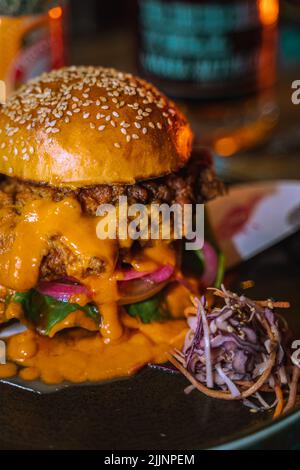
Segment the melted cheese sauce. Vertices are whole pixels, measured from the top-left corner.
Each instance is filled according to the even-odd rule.
[[[91,290],[93,302],[100,308],[102,319],[101,332],[106,342],[120,338],[124,332],[120,321],[117,304],[120,299],[117,282],[121,274],[115,271],[119,255],[119,240],[100,240],[97,236],[97,225],[100,218],[85,216],[82,212],[79,202],[73,198],[69,197],[59,202],[41,199],[28,202],[23,209],[22,214],[17,219],[13,229],[9,223],[1,225],[1,232],[10,236],[11,243],[7,244],[6,249],[0,252],[0,284],[18,292],[23,292],[35,287],[38,283],[40,267],[43,257],[49,252],[49,240],[56,235],[74,254],[79,256],[83,261],[95,257],[103,261],[106,270],[103,274],[82,279],[77,267],[72,265],[68,266],[68,276],[75,277]],[[133,267],[140,271],[152,271],[163,264],[176,264],[176,258],[174,250],[165,243],[158,242],[151,248],[147,248],[131,260]],[[20,315],[14,306],[14,312],[5,313],[6,318]]]
[[[108,273],[113,273],[118,257],[118,244],[116,240],[99,240],[96,234],[97,218],[83,215],[80,204],[73,198],[67,198],[60,202],[54,202],[42,199],[29,202],[25,207],[14,228],[7,227],[13,241],[0,255],[0,284],[19,292],[28,290],[36,286],[39,278],[39,271],[42,259],[47,254],[49,238],[59,235],[62,241],[73,253],[83,257],[97,257],[104,261]],[[76,272],[69,271],[67,275],[76,277]],[[1,231],[5,231],[5,227],[1,227]]]
[[[1,232],[8,234],[10,242],[0,253],[0,285],[18,292],[23,292],[35,287],[39,279],[40,265],[44,256],[48,254],[50,238],[56,236],[75,254],[83,260],[97,257],[103,261],[106,269],[103,274],[81,279],[76,271],[69,271],[68,275],[78,279],[89,288],[94,303],[98,305],[102,320],[100,333],[94,322],[80,311],[74,312],[53,328],[49,337],[43,337],[32,329],[7,339],[7,349],[8,363],[0,366],[0,377],[5,378],[18,375],[25,380],[33,380],[40,379],[46,383],[56,384],[66,380],[76,383],[87,381],[97,381],[130,375],[149,362],[163,362],[167,359],[166,352],[172,348],[182,346],[187,329],[185,320],[174,320],[164,323],[144,324],[126,314],[118,304],[120,300],[117,281],[122,279],[122,273],[116,270],[119,254],[120,242],[116,240],[98,240],[96,230],[99,218],[83,215],[79,204],[74,198],[67,198],[60,202],[55,202],[41,199],[28,202],[12,229],[11,224],[2,223]],[[128,252],[128,260],[137,271],[152,271],[165,264],[176,266],[176,252],[169,244],[156,241],[154,246],[145,248],[136,255]],[[5,319],[22,318],[22,310],[20,304],[12,302],[5,311]],[[84,306],[89,300],[85,296],[78,296],[71,301]],[[168,301],[176,306],[182,293],[177,292],[175,301],[173,292]]]
[[[98,333],[87,332],[81,329],[66,331],[52,338],[43,337],[32,331],[26,331],[7,340],[7,352],[9,363],[0,367],[0,377],[8,377],[18,375],[25,380],[34,380],[39,379],[48,384],[57,384],[67,380],[76,383],[88,381],[99,381],[132,375],[149,362],[160,363],[165,362],[167,358],[167,352],[175,347],[181,348],[187,331],[186,322],[182,320],[174,320],[164,323],[143,324],[131,317],[122,315],[123,336],[119,340],[106,344],[105,339]]]

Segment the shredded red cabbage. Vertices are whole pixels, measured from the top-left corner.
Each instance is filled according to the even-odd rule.
[[[222,285],[222,290],[215,289],[215,293],[224,299],[224,306],[208,308],[204,299],[194,298],[195,316],[188,316],[188,322],[190,329],[185,340],[183,350],[174,352],[171,360],[192,383],[187,389],[188,394],[195,387],[207,394],[216,398],[230,399],[243,399],[246,406],[250,406],[254,409],[270,409],[278,404],[278,398],[270,406],[258,392],[265,391],[276,391],[291,381],[292,369],[290,359],[290,351],[284,341],[287,333],[286,323],[281,321],[273,309],[262,306],[256,302],[228,291]]]

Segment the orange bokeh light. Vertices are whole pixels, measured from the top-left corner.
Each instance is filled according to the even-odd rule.
[[[235,139],[231,137],[222,137],[224,138],[220,138],[215,142],[214,147],[215,150],[218,155],[225,157],[233,155],[238,149],[237,143]]]
[[[270,25],[274,24],[278,20],[279,12],[279,1],[277,0],[258,0],[259,11],[260,19],[264,26],[265,25]]]
[[[49,10],[48,14],[51,19],[59,19],[62,15],[62,8],[58,6],[59,7],[55,7]]]

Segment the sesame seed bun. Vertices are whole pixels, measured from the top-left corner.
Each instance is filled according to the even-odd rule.
[[[43,75],[31,81],[16,92],[0,110],[0,173],[13,177],[34,182],[43,183],[58,187],[79,187],[102,184],[132,184],[140,180],[158,177],[178,170],[185,165],[190,156],[192,140],[192,133],[186,119],[176,106],[151,85],[139,78],[110,69],[98,67],[69,67]]]

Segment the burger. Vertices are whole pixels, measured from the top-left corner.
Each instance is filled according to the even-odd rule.
[[[100,239],[97,235],[99,205],[108,204],[118,207],[121,196],[126,196],[129,204],[191,204],[203,203],[219,194],[223,188],[213,172],[211,157],[205,149],[191,156],[193,135],[186,118],[177,107],[154,87],[138,77],[103,67],[69,67],[43,75],[30,81],[11,96],[0,112],[0,264],[0,319],[2,331],[14,331],[5,335],[7,343],[7,364],[0,366],[0,376],[20,375],[25,380],[41,379],[47,382],[98,380],[132,373],[147,362],[164,360],[166,349],[184,337],[186,323],[182,318],[182,306],[190,294],[189,290],[201,288],[201,272],[204,279],[211,267],[203,252],[196,254],[200,275],[196,279],[184,270],[184,255],[181,242],[173,239],[133,240],[129,238]],[[22,326],[16,331],[16,321]],[[212,282],[217,274],[215,267]]]

